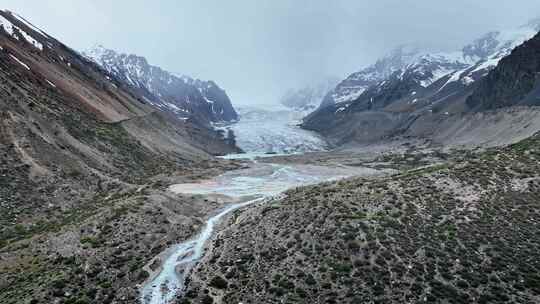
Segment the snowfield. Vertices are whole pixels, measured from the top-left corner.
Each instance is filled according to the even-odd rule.
[[[41,51],[43,50],[43,46],[39,41],[35,39],[29,34],[24,31],[23,30],[12,23],[7,19],[2,16],[0,16],[0,25],[4,30],[6,32],[11,36],[17,40],[21,40],[20,39],[21,36],[29,43],[40,50]]]

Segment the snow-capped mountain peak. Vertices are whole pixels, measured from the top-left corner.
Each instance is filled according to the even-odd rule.
[[[426,86],[436,81],[453,70],[463,67],[463,55],[457,52],[441,53],[433,53],[421,52],[419,48],[406,45],[403,45],[398,47],[372,65],[358,72],[352,74],[346,79],[339,83],[337,87],[327,95],[321,106],[324,107],[331,104],[353,101],[362,95],[369,88],[378,84],[399,72],[401,77],[414,74],[418,78],[418,82]]]
[[[172,112],[182,119],[195,118],[207,123],[211,122],[232,121],[237,119],[237,114],[231,104],[229,97],[215,82],[198,80],[185,75],[179,76],[164,70],[156,66],[150,65],[144,57],[131,54],[118,53],[101,45],[97,45],[82,54],[95,62],[115,77],[138,89],[145,98],[160,109]]]
[[[399,70],[403,69],[423,56],[421,52],[420,52],[419,48],[408,45],[401,45],[392,51],[386,56],[378,60],[374,65],[373,73],[363,74],[363,78],[366,79],[384,78],[389,76],[395,72]],[[362,75],[361,73],[358,76]]]
[[[530,21],[524,25],[514,29],[501,31],[492,31],[478,38],[458,51],[446,52],[438,52],[422,51],[417,48],[405,45],[398,47],[372,65],[352,74],[336,86],[327,96],[321,105],[322,108],[333,104],[351,102],[357,99],[371,87],[381,86],[381,83],[398,73],[401,78],[407,76],[425,88],[435,83],[446,76],[450,77],[445,85],[458,81],[468,85],[483,76],[516,47],[534,36],[540,29],[540,17]]]

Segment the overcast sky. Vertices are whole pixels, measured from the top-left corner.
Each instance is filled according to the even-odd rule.
[[[330,76],[344,77],[370,63],[397,45],[411,43],[441,50],[456,49],[485,32],[502,28],[514,27],[540,15],[540,0],[352,0],[113,0],[2,0],[6,8],[19,13],[44,30],[75,49],[83,50],[97,43],[116,50],[145,56],[151,63],[170,71],[195,77],[214,80],[228,92],[235,104],[256,104],[276,102],[285,90]]]

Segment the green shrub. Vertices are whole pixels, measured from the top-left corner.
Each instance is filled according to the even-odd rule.
[[[210,282],[210,286],[220,289],[226,289],[228,286],[228,281],[223,278],[219,276],[215,276]]]

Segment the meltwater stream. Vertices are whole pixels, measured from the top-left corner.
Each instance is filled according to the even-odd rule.
[[[203,255],[206,242],[212,235],[215,225],[227,214],[240,208],[262,201],[266,198],[280,193],[292,187],[317,183],[330,180],[343,178],[355,175],[376,174],[376,170],[364,168],[328,167],[305,165],[287,165],[255,163],[251,168],[228,172],[215,178],[198,183],[172,185],[169,190],[177,193],[210,195],[215,194],[225,195],[238,199],[250,197],[250,199],[241,203],[230,205],[208,219],[204,228],[194,239],[178,244],[169,250],[169,254],[164,261],[160,272],[149,281],[142,289],[142,304],[167,304],[172,302],[180,296],[184,288],[185,281],[190,272]]]
[[[208,220],[204,229],[195,239],[176,245],[171,251],[172,254],[167,258],[162,266],[161,272],[148,284],[143,289],[143,303],[168,303],[172,302],[183,288],[186,277],[197,261],[202,257],[205,244],[212,234],[215,224],[224,216],[232,211],[256,202],[262,200],[262,198],[232,205],[226,208],[219,213]]]

